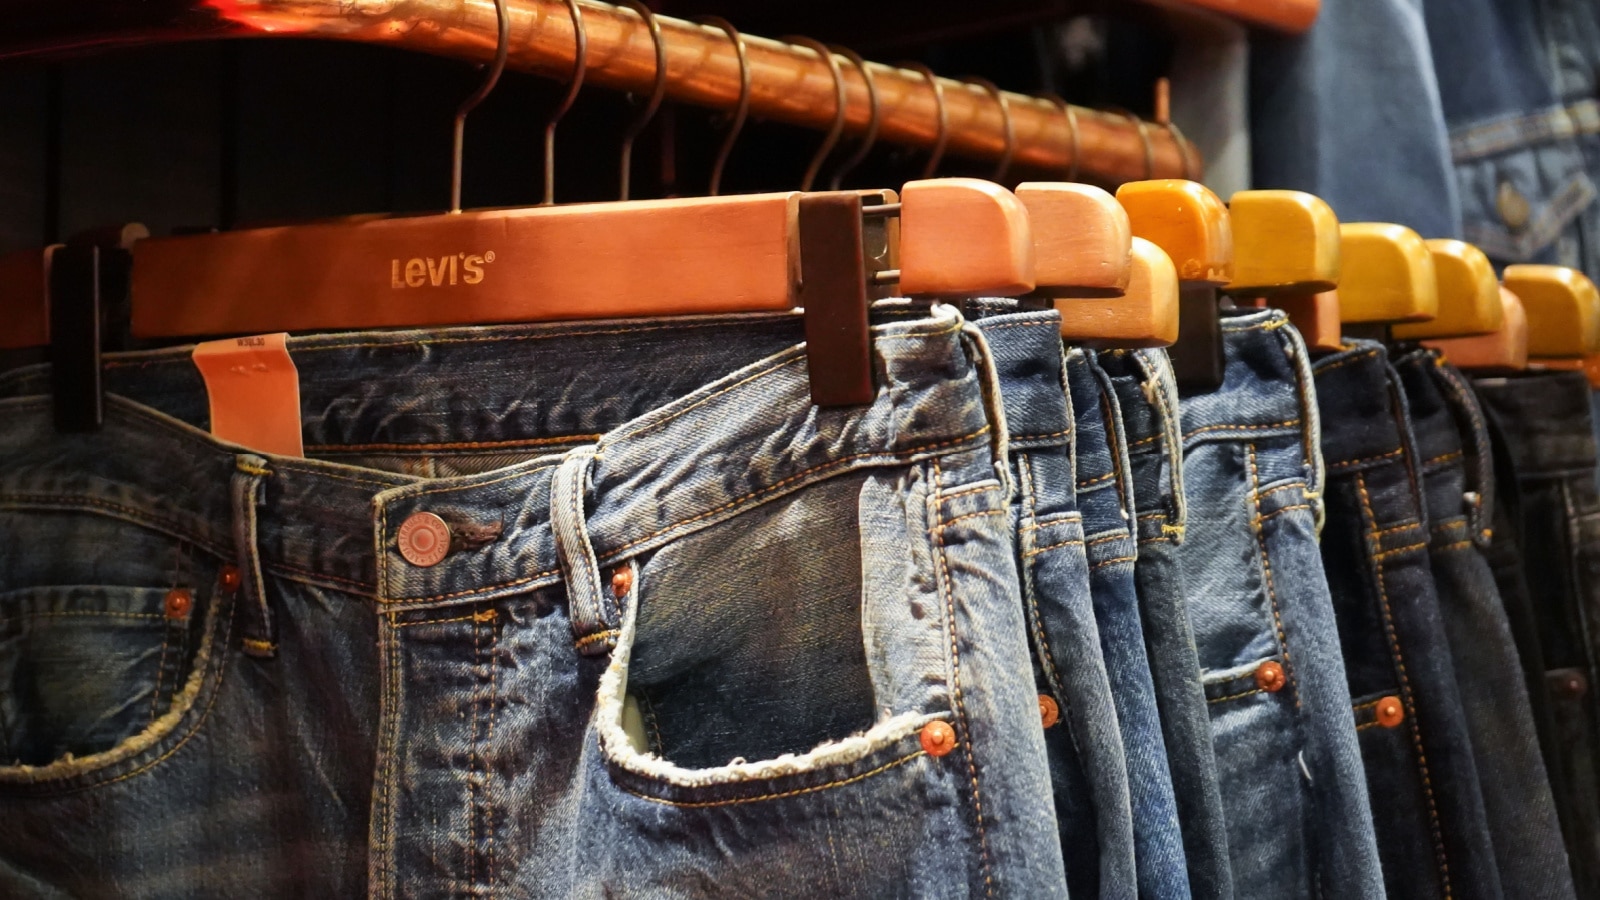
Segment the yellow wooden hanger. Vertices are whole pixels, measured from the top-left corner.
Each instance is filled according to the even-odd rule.
[[[1578,359],[1600,351],[1600,294],[1591,280],[1575,269],[1549,265],[1512,265],[1504,269],[1503,284],[1521,299],[1527,314],[1529,329],[1529,355],[1533,358]]]
[[[1473,245],[1453,239],[1433,239],[1425,242],[1434,263],[1438,297],[1438,313],[1431,321],[1394,325],[1391,335],[1398,340],[1444,339],[1496,333],[1502,325],[1502,304],[1499,285],[1492,265],[1484,253]]]
[[[1464,370],[1485,373],[1506,373],[1524,370],[1528,365],[1529,323],[1521,301],[1512,291],[1500,286],[1496,293],[1496,301],[1500,308],[1500,325],[1494,332],[1470,336],[1423,340],[1424,346],[1439,350],[1447,361]]]
[[[1225,290],[1237,301],[1249,305],[1283,308],[1312,350],[1336,350],[1341,346],[1336,287],[1341,277],[1342,264],[1340,225],[1332,209],[1324,201],[1308,193],[1283,190],[1253,190],[1234,193],[1229,203],[1235,246],[1235,274]]]
[[[1340,317],[1345,326],[1375,326],[1374,336],[1387,337],[1387,326],[1397,323],[1425,321],[1434,317],[1438,310],[1438,285],[1432,255],[1423,239],[1412,230],[1398,225],[1382,223],[1345,223],[1340,228],[1343,265],[1339,288]],[[1346,328],[1347,333],[1357,329]]]

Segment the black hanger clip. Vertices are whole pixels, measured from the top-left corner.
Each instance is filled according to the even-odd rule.
[[[800,264],[800,279],[796,298],[804,313],[810,383],[813,402],[822,408],[870,404],[875,396],[868,315],[870,305],[868,255],[865,247],[862,194],[852,191],[806,193],[799,198],[798,216]],[[874,262],[887,261],[885,255],[873,252]]]
[[[66,434],[97,431],[103,423],[103,391],[101,361],[103,321],[107,311],[126,310],[132,263],[131,244],[149,234],[142,225],[98,229],[78,235],[54,251],[50,272],[49,309],[51,377],[56,430]]]
[[[1179,338],[1168,350],[1178,387],[1184,391],[1198,391],[1215,390],[1223,384],[1225,361],[1220,321],[1221,315],[1218,288],[1204,283],[1184,283],[1180,289],[1179,306]]]

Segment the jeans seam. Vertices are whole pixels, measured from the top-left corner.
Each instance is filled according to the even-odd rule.
[[[393,774],[398,741],[398,671],[399,667],[398,638],[400,633],[396,613],[390,610],[381,616],[389,621],[382,643],[381,660],[387,663],[380,699],[380,732],[378,747],[378,782],[374,791],[375,816],[378,836],[376,874],[379,882],[375,887],[379,898],[391,898],[397,875],[394,860],[393,836],[394,800]]]
[[[1071,540],[1042,548],[1027,548],[1023,541],[1023,576],[1026,580],[1022,586],[1028,602],[1030,625],[1038,644],[1041,665],[1052,692],[1064,707],[1070,708],[1043,624],[1034,583],[1031,559],[1043,552],[1076,543],[1081,544],[1081,540]],[[1027,518],[1033,518],[1036,512],[1036,487],[1033,481],[1034,473],[1026,455],[1022,454],[1018,458],[1020,473],[1019,483],[1025,486],[1021,500],[1024,514]]]
[[[1283,622],[1265,536],[1258,492],[1260,487],[1259,472],[1256,459],[1256,449],[1254,444],[1246,444],[1245,448],[1250,473],[1251,501],[1256,513],[1252,529],[1256,536],[1260,563],[1271,608],[1277,642],[1282,655],[1289,688],[1293,691],[1296,710],[1301,709],[1301,701],[1298,690],[1297,675],[1287,644],[1286,630]]]
[[[1368,527],[1368,539],[1376,576],[1375,580],[1382,606],[1385,634],[1399,677],[1399,686],[1403,702],[1407,709],[1411,735],[1428,810],[1429,825],[1445,898],[1453,896],[1449,872],[1448,860],[1429,768],[1417,718],[1415,704],[1394,621],[1392,606],[1388,596],[1383,561],[1387,554],[1377,552],[1380,542],[1377,529],[1377,520],[1363,474],[1357,473],[1355,477],[1364,514]]]
[[[817,792],[860,782],[888,770],[926,756],[926,752],[920,749],[895,759],[867,772],[819,785],[749,797],[741,797],[724,800],[692,801],[679,801],[650,795],[619,785],[619,789],[630,795],[649,802],[681,808],[712,808],[781,799]]]

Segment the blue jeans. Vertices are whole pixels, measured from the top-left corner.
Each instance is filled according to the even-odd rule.
[[[1395,360],[1410,412],[1423,481],[1424,510],[1429,524],[1429,559],[1473,750],[1501,884],[1509,898],[1573,898],[1574,890],[1551,786],[1540,751],[1532,709],[1507,614],[1483,551],[1491,539],[1495,498],[1493,462],[1485,420],[1464,376],[1432,351],[1411,350]]]
[[[978,321],[998,373],[1010,448],[1011,475],[1016,487],[1012,504],[1022,601],[1033,644],[1035,677],[1040,695],[1056,701],[1060,720],[1044,729],[1069,893],[1084,898],[1132,898],[1136,896],[1134,824],[1124,743],[1090,593],[1090,571],[1084,536],[1084,518],[1075,499],[1073,457],[1075,434],[1072,409],[1065,388],[1059,314],[1054,311],[1020,312],[1008,301],[982,301],[987,310],[970,303],[974,316],[999,313]]]
[[[499,892],[527,896],[1066,895],[1012,543],[996,377],[978,331],[938,305],[929,318],[875,327],[876,401],[846,410],[811,406],[799,318],[787,315],[331,335],[293,339],[309,459],[263,457],[206,435],[207,401],[185,349],[116,355],[107,362],[106,426],[94,434],[54,433],[44,370],[26,368],[0,378],[0,667],[6,740],[0,771],[0,895],[396,896]],[[424,561],[418,528],[448,541],[436,566]]]
[[[1138,548],[1134,574],[1146,649],[1160,713],[1163,738],[1176,797],[1191,894],[1198,898],[1232,898],[1236,892],[1229,861],[1229,838],[1193,631],[1185,604],[1185,576],[1178,557],[1187,519],[1176,385],[1164,351],[1099,353],[1098,361],[1109,377],[1122,417],[1133,486]]]
[[[1190,894],[1175,794],[1163,740],[1157,697],[1146,647],[1135,582],[1134,489],[1119,405],[1110,381],[1095,361],[1093,351],[1073,350],[1068,353],[1067,374],[1076,421],[1075,443],[1077,494],[1087,545],[1091,591],[1103,658],[1112,686],[1127,766],[1132,803],[1139,895],[1148,898],[1183,898]]]
[[[1379,869],[1331,601],[1316,549],[1325,475],[1319,445],[1319,419],[1305,346],[1283,313],[1266,309],[1224,318],[1225,378],[1220,388],[1183,397],[1184,467],[1190,514],[1182,551],[1185,592],[1198,646],[1228,823],[1234,885],[1240,897],[1380,897]]]
[[[1345,349],[1316,361],[1316,388],[1324,422],[1323,449],[1329,470],[1328,525],[1322,543],[1323,560],[1333,594],[1386,882],[1391,897],[1502,897],[1475,760],[1429,562],[1430,528],[1422,506],[1420,466],[1398,377],[1389,366],[1382,344],[1347,340]]]
[[[1501,498],[1513,501],[1495,537],[1496,569],[1508,602],[1525,602],[1533,625],[1516,632],[1523,659],[1543,660],[1533,689],[1550,711],[1548,723],[1541,736],[1579,897],[1600,897],[1600,701],[1594,689],[1600,636],[1600,504],[1595,488],[1595,445],[1589,413],[1589,387],[1580,373],[1546,373],[1507,378],[1477,378],[1473,383],[1500,443]]]

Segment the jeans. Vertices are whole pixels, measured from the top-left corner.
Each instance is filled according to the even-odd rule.
[[[1506,896],[1522,898],[1573,898],[1574,890],[1548,775],[1540,752],[1537,731],[1510,624],[1483,550],[1491,540],[1494,499],[1493,461],[1482,413],[1464,376],[1433,351],[1411,350],[1394,361],[1407,399],[1423,478],[1424,511],[1429,525],[1429,559],[1473,750],[1501,884]]]
[[[1542,373],[1515,377],[1474,379],[1479,398],[1504,447],[1502,492],[1515,498],[1506,527],[1495,535],[1502,585],[1519,573],[1534,627],[1517,633],[1524,658],[1541,659],[1544,668],[1537,688],[1550,709],[1550,728],[1541,734],[1553,781],[1557,781],[1556,799],[1579,897],[1600,897],[1600,773],[1596,773],[1600,744],[1600,705],[1594,691],[1600,603],[1600,504],[1595,491],[1595,443],[1589,418],[1589,389],[1582,373]],[[1524,599],[1511,592],[1506,601]]]
[[[1099,354],[1098,360],[1110,379],[1122,417],[1133,484],[1138,542],[1135,581],[1146,647],[1178,809],[1191,893],[1196,898],[1232,898],[1236,893],[1229,863],[1229,840],[1193,630],[1184,600],[1186,592],[1179,556],[1186,520],[1186,511],[1177,394],[1170,363],[1163,351],[1113,351]]]
[[[1381,344],[1347,340],[1345,349],[1316,361],[1316,390],[1324,424],[1323,448],[1329,470],[1328,521],[1321,551],[1334,599],[1388,894],[1405,898],[1502,896],[1474,754],[1429,561],[1430,530],[1421,495],[1421,464],[1411,432],[1405,398]]]
[[[1071,350],[1067,359],[1067,374],[1076,421],[1075,453],[1078,502],[1086,538],[1092,597],[1102,653],[1113,690],[1131,791],[1139,896],[1149,898],[1183,898],[1190,894],[1175,794],[1163,740],[1157,697],[1144,637],[1135,580],[1134,491],[1119,407],[1111,383],[1095,361],[1093,351]]]
[[[0,895],[397,896],[498,893],[527,896],[1065,896],[1065,883],[1009,523],[1003,419],[984,339],[947,306],[923,319],[876,326],[872,346],[879,390],[871,405],[834,410],[811,406],[799,316],[773,315],[326,335],[293,339],[309,459],[264,457],[206,435],[207,401],[186,349],[113,355],[106,364],[106,423],[93,434],[56,434],[43,369],[21,369],[0,379],[0,665],[6,744],[0,776]]]
[[[1078,897],[1131,898],[1136,896],[1134,821],[1124,743],[1090,591],[1090,563],[1086,552],[1084,520],[1075,495],[1073,411],[1066,393],[1059,316],[1054,310],[1016,313],[1014,303],[983,301],[999,313],[977,323],[990,348],[999,379],[1009,439],[1011,474],[1016,486],[1012,504],[1023,606],[1032,640],[1039,695],[1055,700],[1060,719],[1044,729],[1069,893]]]
[[[1305,346],[1283,313],[1267,309],[1224,317],[1225,378],[1220,388],[1183,397],[1184,469],[1189,501],[1188,525],[1181,554],[1185,593],[1197,640],[1228,824],[1235,887],[1239,897],[1374,897],[1382,890],[1331,599],[1317,553],[1317,531],[1325,475],[1319,450],[1319,422]]]

